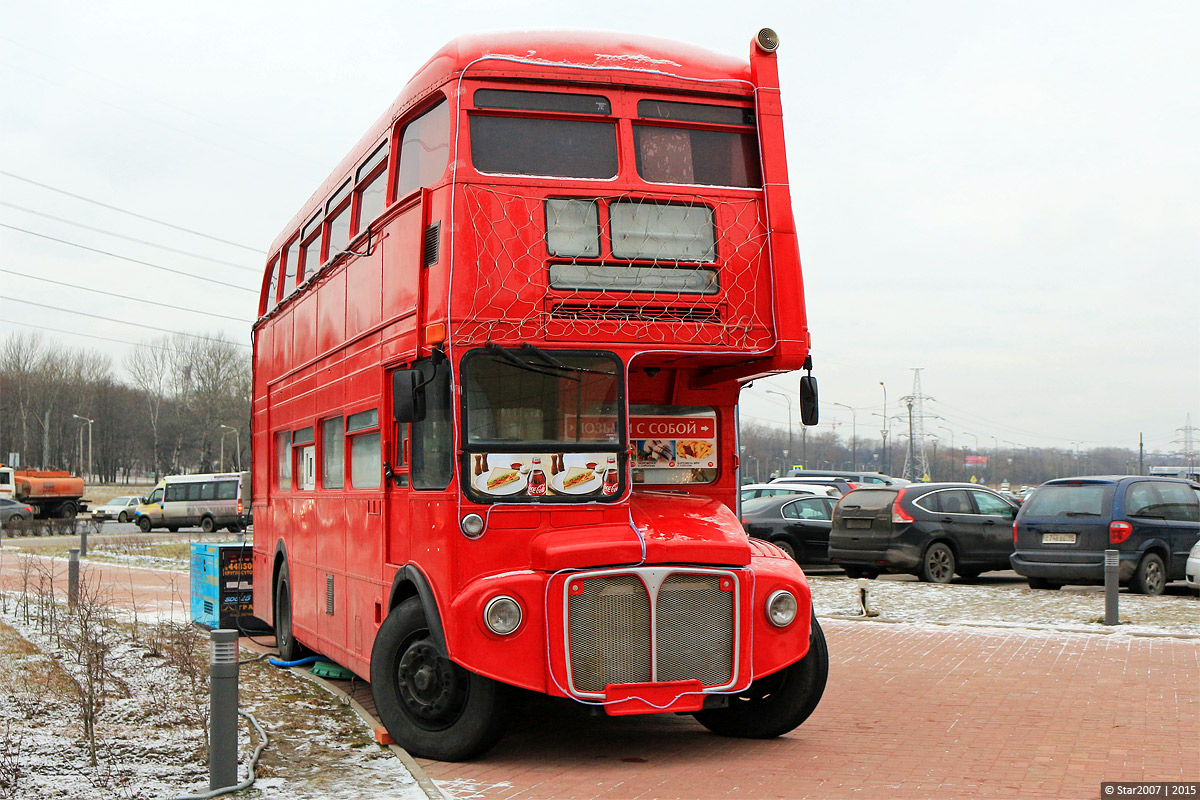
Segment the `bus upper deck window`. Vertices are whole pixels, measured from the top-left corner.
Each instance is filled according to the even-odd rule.
[[[693,123],[712,126],[730,126],[722,128],[703,128],[636,123],[633,129],[638,174],[648,182],[693,185],[707,185],[752,188],[761,187],[761,173],[753,110],[747,107],[725,106],[641,99],[638,104],[639,118],[678,123]]]
[[[396,198],[401,198],[420,188],[430,186],[438,182],[443,176],[449,163],[449,133],[450,127],[449,104],[444,100],[404,126],[400,147],[400,162],[397,177]]]

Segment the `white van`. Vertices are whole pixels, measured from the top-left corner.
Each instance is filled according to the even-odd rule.
[[[250,472],[230,473],[166,476],[135,511],[136,522],[144,533],[156,528],[165,528],[173,533],[183,527],[199,526],[204,532],[211,532],[223,527],[234,533],[240,532],[248,524],[247,515],[251,497]]]

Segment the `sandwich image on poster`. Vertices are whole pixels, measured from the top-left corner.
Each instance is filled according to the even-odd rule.
[[[554,475],[551,481],[551,486],[555,492],[567,494],[587,494],[598,490],[602,487],[603,475],[595,469],[584,466],[572,466]]]
[[[520,470],[509,467],[494,467],[489,471],[475,477],[474,485],[477,490],[493,495],[510,495],[525,491],[527,484],[527,480]]]

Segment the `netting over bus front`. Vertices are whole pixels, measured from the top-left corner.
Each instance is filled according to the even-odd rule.
[[[771,346],[770,287],[766,228],[757,199],[714,199],[682,194],[669,196],[535,197],[509,189],[464,185],[461,209],[466,213],[454,259],[453,338],[460,342],[531,338],[597,342],[653,340],[667,345],[711,345],[751,349]]]

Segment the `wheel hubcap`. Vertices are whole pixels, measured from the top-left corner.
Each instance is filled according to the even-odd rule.
[[[459,717],[466,703],[467,694],[465,677],[461,669],[444,657],[433,644],[426,640],[419,640],[412,643],[403,654],[397,667],[397,687],[405,709],[416,723],[422,727],[431,730],[441,729],[449,726]]]
[[[936,549],[930,553],[927,560],[928,566],[928,572],[933,579],[940,582],[946,579],[950,575],[949,555],[944,549]]]

